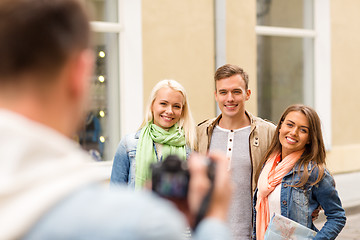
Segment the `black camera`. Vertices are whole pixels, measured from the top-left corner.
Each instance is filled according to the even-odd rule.
[[[163,160],[165,161],[155,163],[151,165],[152,171],[152,190],[158,194],[163,197],[170,198],[186,198],[187,196],[189,182],[190,176],[187,166],[186,162],[181,160],[178,156],[174,155],[170,155]]]
[[[164,159],[164,161],[156,163],[151,165],[152,171],[152,190],[162,197],[170,199],[182,199],[186,200],[188,192],[189,186],[190,175],[188,169],[186,161],[182,161],[178,156],[174,155],[170,155]],[[208,166],[207,171],[208,176],[211,182],[210,188],[208,192],[204,197],[201,205],[196,215],[195,221],[192,227],[194,231],[199,223],[203,218],[205,216],[209,206],[214,186],[215,172],[215,166],[214,162],[210,159],[204,157],[205,162]]]
[[[176,155],[170,155],[163,160],[165,161],[155,163],[151,165],[152,171],[152,190],[158,194],[163,197],[172,198],[186,198],[188,191],[190,176],[187,165],[187,161],[183,161]],[[206,163],[208,166],[208,175],[209,179],[213,182],[214,178],[214,163],[209,158],[205,158]]]

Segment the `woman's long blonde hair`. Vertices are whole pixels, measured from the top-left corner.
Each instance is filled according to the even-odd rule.
[[[299,182],[294,185],[296,187],[301,187],[306,184],[310,176],[311,171],[317,168],[318,170],[318,176],[314,183],[313,181],[310,185],[314,185],[320,181],[323,177],[326,165],[325,159],[326,157],[326,152],[323,140],[320,119],[318,115],[315,110],[310,107],[300,104],[296,104],[288,107],[282,115],[277,126],[274,136],[268,150],[262,160],[256,172],[255,178],[257,182],[264,163],[265,163],[272,153],[277,152],[281,152],[282,147],[279,138],[279,130],[287,115],[291,112],[295,111],[303,113],[306,117],[309,123],[309,138],[310,142],[305,145],[305,150],[304,152],[298,161],[298,167],[304,169]],[[313,165],[310,171],[308,171],[307,166],[311,161]]]
[[[169,88],[173,90],[181,93],[183,97],[183,107],[182,111],[181,116],[178,122],[179,129],[183,129],[185,134],[185,138],[188,146],[193,150],[196,145],[196,132],[195,123],[191,113],[190,107],[188,101],[186,92],[184,88],[181,84],[174,80],[167,80],[167,79],[159,82],[154,86],[149,97],[148,101],[146,105],[144,119],[141,125],[141,128],[145,126],[148,122],[153,121],[153,114],[151,109],[156,97],[159,90],[163,88]]]

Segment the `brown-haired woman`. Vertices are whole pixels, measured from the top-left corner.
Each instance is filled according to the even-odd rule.
[[[318,232],[314,239],[335,239],[344,226],[346,221],[345,212],[342,207],[341,202],[335,187],[335,183],[333,178],[327,170],[325,161],[326,153],[323,141],[320,120],[317,114],[312,108],[302,105],[292,105],[286,109],[281,117],[271,144],[256,174],[257,184],[258,188],[255,193],[254,200],[255,210],[254,239],[262,240],[271,217],[275,213],[280,214]],[[319,206],[323,207],[327,220],[320,231],[314,226],[311,215]]]

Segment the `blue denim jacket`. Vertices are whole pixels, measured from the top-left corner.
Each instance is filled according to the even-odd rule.
[[[135,188],[135,171],[136,163],[135,159],[137,146],[140,136],[141,130],[127,135],[121,139],[114,157],[110,183],[113,184],[127,184],[131,188]],[[190,152],[190,148],[186,146],[186,154],[188,158]],[[157,157],[157,151],[154,143],[155,153]]]
[[[345,225],[346,220],[345,211],[342,207],[341,201],[335,188],[335,181],[328,171],[326,170],[321,181],[315,185],[311,186],[309,183],[315,181],[318,175],[318,170],[316,167],[312,172],[307,183],[302,187],[290,187],[290,185],[294,185],[300,180],[300,174],[304,169],[292,170],[282,179],[281,186],[281,193],[280,197],[281,205],[281,215],[282,215],[291,219],[318,232],[314,239],[335,239]],[[320,231],[313,224],[311,215],[313,212],[319,205],[321,206],[327,219]],[[258,189],[255,190],[254,198],[253,239],[256,239],[256,226],[255,222],[256,218],[256,212],[255,208],[257,197],[257,193]],[[311,168],[311,164],[310,163],[308,167],[309,172]]]

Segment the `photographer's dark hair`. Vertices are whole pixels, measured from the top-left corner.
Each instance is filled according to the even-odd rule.
[[[0,0],[0,84],[6,84],[6,81],[25,78],[15,78],[18,76],[29,74],[34,74],[37,76],[50,76],[60,69],[72,53],[83,50],[89,47],[89,40],[90,30],[88,17],[81,3],[75,0]],[[45,78],[47,82],[50,79]]]

